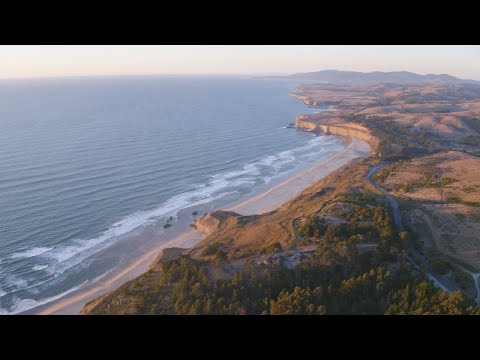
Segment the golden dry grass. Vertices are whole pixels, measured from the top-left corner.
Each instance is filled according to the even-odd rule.
[[[422,223],[428,225],[434,241],[432,245],[442,252],[480,269],[480,207],[465,205],[464,202],[480,202],[480,158],[457,151],[449,151],[414,159],[392,167],[389,176],[380,184],[398,198],[411,202],[414,201],[417,205],[415,209],[410,209],[405,215],[408,221],[414,228]],[[435,174],[442,177],[448,177],[456,181],[441,188],[425,187],[416,188],[408,192],[402,191],[402,184],[417,183],[424,179],[426,173]],[[447,203],[449,198],[454,198],[456,203]]]
[[[473,152],[475,144],[465,142],[469,137],[475,141],[480,142],[480,86],[473,87],[458,85],[448,87],[440,86],[407,86],[379,84],[375,85],[305,85],[301,87],[303,93],[295,96],[309,105],[333,105],[336,110],[325,113],[306,116],[310,121],[325,124],[332,122],[338,124],[342,122],[341,118],[347,115],[360,115],[369,118],[381,117],[391,119],[397,124],[406,127],[411,133],[422,132],[427,133],[433,149],[440,149],[453,148],[459,150],[469,150]]]
[[[341,194],[349,191],[353,188],[360,189],[370,189],[370,185],[365,181],[364,176],[368,168],[368,162],[364,160],[354,160],[353,162],[326,177],[304,191],[296,198],[271,213],[251,217],[237,215],[220,211],[212,213],[211,215],[222,219],[218,228],[193,248],[191,252],[194,257],[204,257],[202,250],[213,244],[221,244],[221,248],[228,253],[230,260],[251,255],[278,241],[284,249],[300,245],[294,241],[296,240],[292,224],[295,219],[315,214],[329,201]]]

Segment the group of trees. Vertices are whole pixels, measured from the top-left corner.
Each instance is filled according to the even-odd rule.
[[[458,315],[480,315],[480,308],[475,306],[459,291],[449,293],[439,290],[429,283],[422,282],[418,284],[409,284],[402,289],[395,291],[391,294],[391,303],[386,310],[385,314],[416,315],[439,315],[443,314]]]
[[[298,227],[298,234],[304,238],[308,238],[312,237],[319,238],[325,233],[326,227],[324,219],[319,217],[318,215],[312,215]]]
[[[412,192],[416,189],[421,188],[442,188],[453,183],[459,180],[447,177],[438,176],[432,173],[424,173],[423,179],[413,182],[408,183],[401,185],[400,189],[407,193]]]
[[[309,217],[297,230],[304,236],[314,237],[318,245],[314,253],[292,268],[287,268],[280,265],[269,267],[258,266],[251,258],[242,269],[231,275],[232,269],[226,260],[220,245],[213,244],[204,249],[205,255],[213,255],[210,260],[197,260],[184,255],[172,260],[164,261],[134,281],[120,288],[113,297],[96,308],[93,313],[175,314],[308,314],[312,315],[335,314],[480,314],[480,310],[459,292],[449,294],[426,282],[422,274],[413,272],[409,264],[403,262],[391,248],[399,248],[409,234],[398,235],[385,205],[370,194],[350,192],[340,196],[339,201],[348,205],[346,211],[342,214],[343,222],[330,226],[318,216]],[[379,241],[379,250],[370,252],[358,252],[357,243],[371,240]],[[273,243],[265,252],[281,251],[281,243]],[[390,268],[392,261],[396,261],[396,267]]]
[[[447,293],[422,280],[412,277],[411,272],[404,269],[393,273],[377,263],[373,255],[358,255],[352,247],[324,245],[322,249],[302,264],[291,270],[283,268],[261,268],[250,265],[229,279],[212,281],[208,275],[210,263],[184,258],[163,262],[155,280],[135,287],[130,294],[123,294],[134,299],[133,313],[142,314],[260,314],[283,315],[364,314],[480,314],[480,310],[459,292]],[[363,261],[358,260],[363,256]]]
[[[384,203],[377,201],[373,195],[369,193],[350,193],[341,195],[332,202],[341,203],[345,205],[345,209],[336,211],[334,214],[344,221],[337,224],[326,225],[324,218],[315,215],[308,218],[298,227],[298,232],[300,236],[318,241],[322,239],[330,242],[347,241],[353,243],[358,243],[379,242],[380,247],[380,251],[388,252],[393,244],[401,245],[398,241],[398,236],[394,227],[392,219],[386,208]]]
[[[291,270],[282,266],[270,267],[260,267],[253,261],[247,261],[246,266],[232,276],[211,276],[215,272],[221,273],[227,264],[215,261],[196,260],[186,256],[163,262],[155,269],[149,271],[137,281],[123,289],[120,299],[131,308],[126,313],[147,314],[301,314],[309,315],[338,314],[476,314],[480,311],[459,292],[448,294],[424,281],[420,274],[414,276],[409,265],[399,261],[400,268],[390,272],[385,261],[384,251],[360,253],[348,234],[328,225],[314,253]],[[392,226],[388,214],[380,207],[374,207],[369,215],[376,226]],[[313,216],[312,221],[316,224],[324,224]],[[212,254],[219,249],[211,249]],[[100,306],[98,313],[103,313]]]

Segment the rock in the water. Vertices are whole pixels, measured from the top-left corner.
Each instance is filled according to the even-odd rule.
[[[168,224],[166,224],[162,227],[165,229],[171,227],[172,225],[167,223]]]
[[[198,212],[197,211],[193,211],[192,214],[194,216],[198,215]]]

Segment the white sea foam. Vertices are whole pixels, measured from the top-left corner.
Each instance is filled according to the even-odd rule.
[[[92,255],[106,248],[114,243],[118,237],[149,223],[154,219],[160,219],[176,215],[180,209],[190,206],[194,206],[214,201],[232,193],[230,187],[245,186],[252,186],[260,180],[267,185],[274,177],[271,173],[278,174],[283,165],[305,159],[313,148],[317,154],[327,149],[332,150],[341,149],[338,140],[321,137],[310,139],[305,145],[291,150],[283,151],[273,155],[268,155],[255,161],[245,165],[240,170],[232,170],[212,176],[206,184],[200,184],[192,190],[172,197],[159,207],[150,211],[139,211],[130,216],[115,223],[103,233],[96,237],[88,239],[77,239],[66,245],[57,246],[53,248],[42,247],[30,249],[12,255],[11,258],[22,258],[42,255],[43,258],[51,259],[52,265],[37,265],[32,270],[39,271],[49,268],[56,278],[69,269],[79,264]],[[31,299],[18,299],[9,313],[18,313],[57,299],[84,285],[80,285],[62,294],[39,301]],[[24,285],[17,282],[15,286],[19,289]],[[265,170],[263,177],[258,176]]]
[[[48,268],[49,265],[35,265],[33,268],[34,271],[40,271],[45,269]]]
[[[11,315],[20,313],[48,303],[54,301],[63,297],[68,294],[81,288],[88,283],[94,283],[97,281],[102,279],[113,271],[115,269],[111,269],[101,274],[89,281],[85,281],[81,284],[55,296],[39,300],[29,299],[15,299],[13,307],[9,310],[4,309],[0,307],[0,315]],[[38,291],[31,291],[34,293],[38,293]]]
[[[305,145],[292,150],[283,151],[274,155],[268,155],[255,162],[247,164],[240,170],[235,170],[213,176],[209,182],[189,192],[174,196],[165,202],[162,206],[150,211],[141,211],[117,222],[102,234],[94,238],[83,240],[77,240],[68,246],[63,246],[48,250],[45,256],[56,261],[55,274],[59,275],[69,268],[78,264],[94,253],[103,249],[118,237],[139,227],[154,218],[173,216],[182,208],[210,202],[222,197],[225,193],[218,193],[231,186],[251,185],[255,183],[253,176],[260,174],[260,166],[271,167],[277,171],[285,164],[296,160],[295,154],[309,150],[319,145],[323,147],[334,144],[327,138],[316,138],[311,140]],[[271,182],[272,176],[264,176],[264,182]],[[247,175],[248,177],[240,178]],[[101,244],[105,246],[97,246]]]
[[[10,256],[10,259],[28,258],[40,255],[53,249],[54,248],[42,247],[37,247],[35,248],[29,249],[24,251],[18,252]]]
[[[328,138],[324,137],[318,137],[308,141],[307,144],[291,150],[283,151],[274,155],[268,155],[256,161],[245,165],[242,169],[229,171],[228,172],[215,175],[211,178],[217,179],[220,178],[229,180],[233,178],[245,175],[260,175],[262,167],[271,167],[277,172],[283,165],[297,161],[297,154],[310,150],[320,145],[322,147],[320,150],[326,149],[328,147],[334,146],[336,139],[332,141]]]
[[[24,278],[18,275],[13,274],[9,274],[4,277],[4,282],[5,286],[3,291],[5,295],[17,292],[19,290],[27,290],[40,285],[44,283],[46,281],[42,282],[33,284],[29,284],[27,280]],[[5,289],[9,289],[6,292]]]
[[[80,288],[88,282],[86,281],[81,284],[68,290],[65,292],[52,297],[47,298],[40,300],[28,299],[24,299],[14,298],[14,304],[11,309],[7,310],[0,307],[0,315],[7,315],[5,314],[12,315],[17,314],[28,310],[48,303],[58,299]]]
[[[182,194],[173,197],[167,201],[160,207],[151,211],[144,211],[138,212],[114,224],[106,231],[97,237],[85,240],[76,240],[71,244],[67,246],[59,246],[46,253],[45,257],[52,259],[56,263],[53,267],[55,276],[59,276],[67,270],[72,267],[79,264],[88,257],[112,244],[118,237],[138,228],[143,225],[152,218],[175,216],[178,211],[187,206],[195,206],[215,200],[224,196],[224,194],[219,194],[213,197],[213,194],[225,188],[229,185],[236,185],[252,183],[252,179],[246,179],[236,182],[232,182],[225,179],[213,179],[210,183],[201,188]]]

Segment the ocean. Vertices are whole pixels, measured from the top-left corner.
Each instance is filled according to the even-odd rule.
[[[288,94],[294,90],[294,83],[288,80],[239,77],[153,76],[149,77],[125,77],[6,80],[0,82],[0,314],[18,313],[52,301],[106,276],[135,253],[141,254],[154,244],[156,237],[169,231],[164,225],[168,222],[174,228],[180,212],[200,206],[212,210],[240,201],[281,181],[344,149],[339,139],[300,132],[286,127],[299,114],[320,111],[308,107]],[[122,251],[109,251],[123,243]]]

